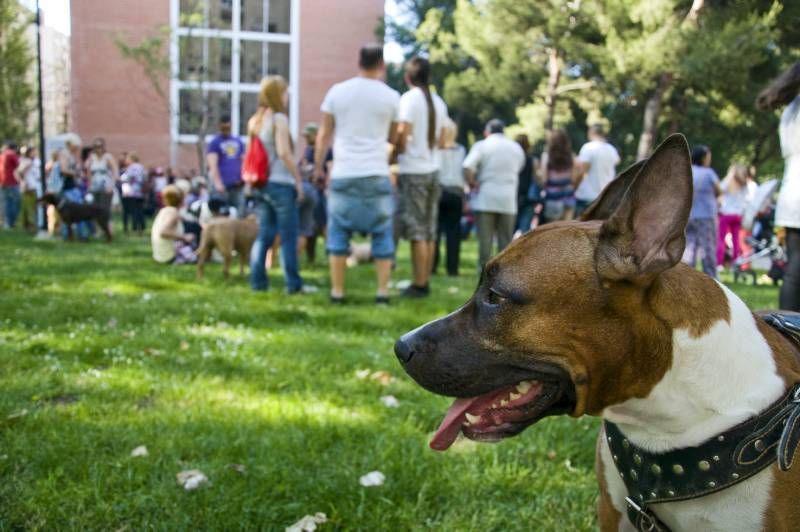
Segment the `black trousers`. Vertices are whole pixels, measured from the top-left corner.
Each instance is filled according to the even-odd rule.
[[[123,227],[125,232],[128,233],[129,219],[132,223],[132,227],[133,231],[144,231],[145,227],[144,214],[144,198],[128,197],[123,197],[121,201],[122,202],[123,216]]]
[[[440,244],[441,236],[444,235],[446,244],[446,266],[447,274],[454,276],[458,274],[460,255],[461,233],[461,221],[463,206],[463,193],[456,188],[443,187],[440,195],[436,246],[433,267],[433,271],[436,272],[440,259]]]
[[[779,306],[781,310],[800,311],[800,229],[796,228],[786,228],[786,247],[788,259],[779,298]]]

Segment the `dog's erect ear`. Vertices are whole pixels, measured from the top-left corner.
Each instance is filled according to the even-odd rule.
[[[659,273],[675,265],[681,258],[685,248],[685,230],[691,208],[693,190],[691,166],[687,142],[683,135],[673,134],[664,141],[644,164],[632,181],[618,207],[602,226],[596,256],[598,273],[604,278],[613,280],[632,279]]]
[[[605,220],[609,218],[619,206],[628,189],[644,165],[647,160],[643,160],[636,163],[625,170],[606,186],[599,197],[595,201],[589,205],[580,218],[581,221],[600,220]]]

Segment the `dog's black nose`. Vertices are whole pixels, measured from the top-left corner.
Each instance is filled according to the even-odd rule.
[[[402,338],[395,343],[394,350],[397,357],[401,363],[407,363],[411,360],[415,353],[412,347]]]

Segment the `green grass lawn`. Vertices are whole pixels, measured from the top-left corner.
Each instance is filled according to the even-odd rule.
[[[424,301],[394,301],[388,310],[372,305],[373,269],[367,265],[348,271],[351,305],[333,308],[327,304],[326,269],[321,266],[304,269],[305,279],[321,287],[319,295],[284,296],[279,271],[272,272],[273,291],[253,295],[242,278],[222,281],[219,264],[208,267],[204,283],[195,282],[193,267],[161,267],[150,261],[148,240],[121,238],[112,245],[35,242],[17,231],[0,233],[0,530],[30,529],[107,530],[282,530],[307,514],[325,513],[329,520],[320,530],[592,530],[596,489],[593,468],[594,419],[548,419],[514,439],[494,445],[460,442],[445,454],[428,450],[427,442],[451,401],[425,392],[404,375],[391,349],[400,334],[455,308],[467,298],[475,285],[473,243],[467,243],[462,278],[434,278],[434,296]],[[772,307],[778,299],[774,287],[735,287],[753,307]],[[199,468],[211,482],[188,492],[176,483],[177,472]],[[377,469],[387,477],[382,487],[361,487],[358,477]],[[358,370],[386,371],[394,378],[388,383],[358,376]],[[409,278],[405,247],[395,279]],[[393,394],[400,406],[388,409],[379,398]],[[145,444],[149,456],[131,457],[132,449]]]

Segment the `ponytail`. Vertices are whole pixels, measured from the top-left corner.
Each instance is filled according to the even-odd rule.
[[[425,85],[426,86],[420,87],[424,94],[426,99],[428,110],[428,127],[427,136],[429,149],[433,150],[436,142],[436,114],[433,100],[429,86]]]
[[[427,59],[418,56],[409,60],[406,64],[405,71],[408,81],[414,86],[421,89],[425,97],[428,111],[428,128],[427,135],[428,145],[431,150],[435,148],[437,127],[436,120],[436,109],[430,89],[430,64]]]

